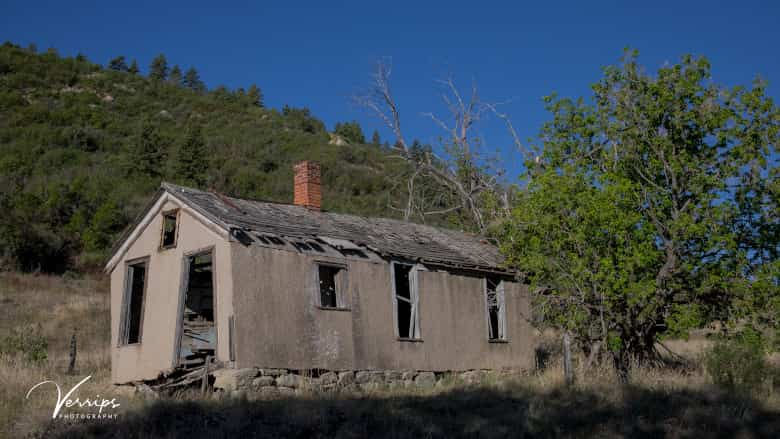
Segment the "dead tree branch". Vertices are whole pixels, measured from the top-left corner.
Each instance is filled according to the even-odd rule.
[[[451,77],[438,82],[443,88],[442,99],[449,113],[448,118],[442,118],[431,112],[422,113],[445,133],[440,144],[442,155],[438,155],[432,151],[418,148],[414,144],[410,147],[403,134],[399,108],[392,93],[390,82],[391,68],[388,60],[380,60],[376,66],[369,91],[356,97],[355,101],[375,114],[394,133],[399,154],[411,167],[411,171],[407,176],[406,205],[403,209],[404,218],[408,220],[416,214],[423,219],[427,216],[463,210],[482,234],[486,232],[490,219],[509,214],[509,190],[499,181],[504,172],[495,166],[499,160],[485,153],[483,140],[471,132],[487,111],[504,120],[518,149],[522,152],[519,137],[507,115],[497,111],[496,105],[481,101],[476,85],[472,84],[469,95],[464,96]],[[446,207],[420,199],[426,194],[415,184],[422,177],[429,178],[459,201],[452,206]],[[497,211],[487,211],[494,208],[485,203],[485,196],[494,196],[502,208]]]

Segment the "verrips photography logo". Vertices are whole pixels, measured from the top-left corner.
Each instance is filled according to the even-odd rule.
[[[116,398],[107,399],[98,394],[93,397],[80,397],[76,391],[93,376],[89,375],[83,379],[63,394],[63,388],[56,381],[48,380],[40,382],[31,387],[24,398],[29,399],[33,393],[46,393],[46,397],[52,397],[52,419],[80,420],[101,419],[118,419],[116,411],[121,405]],[[52,391],[52,387],[56,392],[56,399]]]

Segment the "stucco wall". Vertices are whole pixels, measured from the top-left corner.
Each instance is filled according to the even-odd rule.
[[[153,212],[153,219],[134,242],[111,272],[111,339],[112,381],[118,383],[141,379],[155,378],[161,371],[173,367],[176,339],[183,261],[185,254],[213,247],[217,341],[217,356],[219,360],[229,361],[228,328],[228,319],[232,312],[232,280],[230,272],[230,244],[212,229],[205,226],[184,209],[180,211],[177,247],[161,251],[160,244],[162,221],[162,212],[181,207],[175,200],[167,200],[162,207]],[[141,343],[118,347],[118,336],[123,292],[128,261],[149,256]]]
[[[390,265],[386,262],[365,261],[354,258],[326,258],[256,246],[245,247],[232,242],[236,337],[236,366],[299,369],[408,369],[440,371],[478,369],[495,369],[504,367],[529,368],[533,362],[532,330],[522,316],[528,316],[528,290],[515,283],[507,283],[506,290],[508,343],[489,343],[482,279],[443,272],[420,272],[420,319],[422,342],[400,341],[395,337]],[[323,259],[343,263],[348,269],[347,310],[328,310],[317,308],[315,261]]]
[[[232,243],[236,340],[236,367],[262,366],[301,369],[325,367],[348,368],[353,364],[352,337],[352,317],[350,311],[332,310],[317,309],[317,296],[313,293],[316,280],[314,272],[314,260],[294,252],[255,246],[246,247],[238,243]],[[320,260],[344,263],[344,258],[324,257]],[[355,292],[351,291],[344,295],[350,305]],[[350,276],[349,289],[353,290],[355,285]]]

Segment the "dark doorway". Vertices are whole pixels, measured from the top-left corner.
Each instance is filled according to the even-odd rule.
[[[185,266],[187,270],[186,287],[184,294],[181,328],[181,336],[179,354],[179,365],[188,368],[203,365],[208,356],[214,357],[216,346],[216,327],[214,323],[214,292],[213,269],[213,257],[211,252],[206,252],[187,257]]]

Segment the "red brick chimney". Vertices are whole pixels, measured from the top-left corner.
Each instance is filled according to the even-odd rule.
[[[321,172],[319,163],[312,161],[303,161],[294,165],[294,204],[318,211],[321,209],[321,202],[322,198],[321,191]]]

